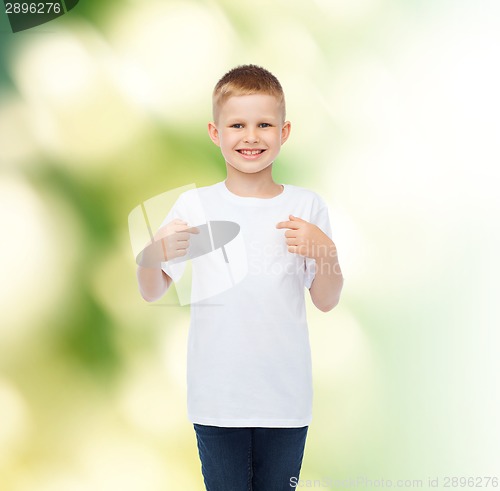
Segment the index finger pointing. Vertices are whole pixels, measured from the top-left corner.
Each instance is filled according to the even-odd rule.
[[[185,227],[187,228],[183,228],[176,230],[179,232],[185,232],[197,234],[200,232],[199,228],[195,227]]]
[[[294,229],[298,229],[301,227],[300,226],[297,222],[289,221],[283,221],[277,223],[276,228],[280,229],[285,228]]]

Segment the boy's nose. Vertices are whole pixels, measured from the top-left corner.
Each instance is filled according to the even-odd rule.
[[[244,140],[245,143],[254,143],[258,142],[258,137],[256,131],[252,129],[248,129],[245,135]]]

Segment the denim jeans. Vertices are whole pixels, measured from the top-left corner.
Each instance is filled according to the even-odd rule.
[[[272,428],[248,427],[229,428],[194,424],[204,480],[207,491],[287,491],[294,488],[291,484],[291,476],[298,479],[302,461],[308,427],[292,428]]]

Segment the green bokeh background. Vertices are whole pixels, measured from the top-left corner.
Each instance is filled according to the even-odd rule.
[[[224,161],[206,133],[212,87],[223,73],[237,64],[260,63],[278,76],[285,90],[292,135],[274,166],[274,180],[315,189],[329,203],[332,226],[346,280],[341,304],[326,315],[308,304],[315,385],[314,418],[310,429],[301,478],[312,487],[313,480],[386,480],[422,480],[422,485],[402,482],[400,487],[428,487],[428,478],[439,478],[437,489],[444,489],[446,476],[500,476],[498,285],[499,272],[498,177],[500,7],[497,1],[405,0],[228,1],[81,1],[75,9],[59,19],[26,32],[11,34],[5,14],[0,14],[0,303],[0,491],[203,490],[194,432],[185,415],[185,349],[190,310],[177,306],[174,288],[155,305],[145,304],[138,293],[127,225],[128,213],[143,200],[186,184],[209,185],[225,178]],[[340,484],[323,483],[322,488],[341,488]]]

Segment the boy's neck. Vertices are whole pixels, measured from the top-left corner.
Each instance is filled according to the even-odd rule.
[[[284,189],[282,185],[278,184],[274,181],[271,172],[250,174],[241,173],[235,174],[229,171],[225,183],[225,185],[229,191],[236,195],[244,197],[270,198],[274,197],[282,193]]]

